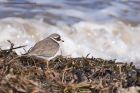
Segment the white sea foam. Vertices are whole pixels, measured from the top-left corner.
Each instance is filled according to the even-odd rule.
[[[6,42],[6,40],[10,40],[16,45],[14,46],[24,45],[28,45],[25,49],[27,50],[32,46],[38,41],[46,37],[50,34],[55,32],[60,34],[64,40],[65,42],[61,44],[62,55],[67,56],[77,57],[80,56],[85,56],[90,53],[90,56],[96,57],[100,57],[108,59],[116,59],[119,61],[131,61],[138,62],[140,57],[140,46],[139,48],[140,38],[139,36],[140,32],[140,26],[137,26],[133,27],[129,25],[127,25],[121,22],[102,24],[98,24],[91,22],[82,22],[76,23],[70,26],[69,25],[57,26],[49,25],[43,22],[40,22],[36,20],[32,20],[17,18],[8,18],[0,20],[0,41],[4,48],[8,48],[4,46],[9,46],[8,42]],[[22,52],[23,54],[23,49],[19,49],[21,50],[15,50],[19,53]]]

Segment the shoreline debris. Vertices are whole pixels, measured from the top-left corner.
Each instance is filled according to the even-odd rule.
[[[36,58],[35,56],[31,56],[25,55],[21,56],[17,55],[13,48],[13,44],[11,42],[11,48],[6,50],[0,50],[0,93],[119,93],[125,93],[119,91],[123,88],[129,88],[135,86],[139,86],[140,84],[140,70],[136,68],[134,64],[132,62],[130,63],[115,62],[115,60],[106,60],[99,58],[86,58],[88,57],[71,58],[62,56],[58,56],[49,61]],[[16,47],[19,48],[21,47]]]

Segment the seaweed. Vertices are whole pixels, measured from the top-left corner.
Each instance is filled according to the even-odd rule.
[[[116,62],[116,60],[107,60],[100,58],[88,58],[88,54],[86,57],[82,57],[74,58],[63,56],[60,55],[56,57],[49,61],[42,59],[38,58],[35,56],[29,56],[28,53],[24,54],[21,56],[16,54],[15,49],[19,48],[23,48],[25,46],[14,47],[14,44],[9,41],[8,41],[11,45],[10,49],[2,50],[1,48],[0,53],[0,93],[118,93],[119,89],[122,88],[128,88],[132,86],[139,86],[140,84],[140,70],[136,68],[133,62],[129,63],[120,62]]]

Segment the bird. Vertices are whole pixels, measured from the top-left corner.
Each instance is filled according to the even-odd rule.
[[[28,54],[32,56],[32,55],[37,57],[45,59],[50,60],[58,55],[58,53],[60,50],[60,42],[64,42],[61,38],[61,36],[59,34],[55,33],[54,33],[50,35],[46,38],[36,43],[30,50]]]

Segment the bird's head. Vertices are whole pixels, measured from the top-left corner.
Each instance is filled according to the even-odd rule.
[[[64,42],[61,38],[61,36],[59,34],[55,33],[52,34],[48,37],[50,38],[56,41],[57,42],[61,42],[59,41]]]

